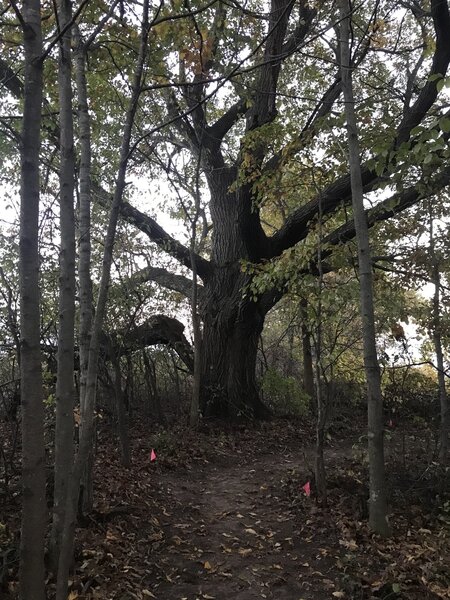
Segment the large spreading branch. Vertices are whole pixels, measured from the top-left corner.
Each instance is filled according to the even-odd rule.
[[[396,193],[390,197],[384,200],[374,207],[366,211],[368,226],[370,228],[380,222],[385,221],[411,207],[424,199],[436,194],[436,192],[450,185],[450,168],[445,168],[425,183],[421,181],[415,185]],[[328,257],[331,253],[331,246],[336,246],[347,242],[353,239],[355,235],[355,229],[353,220],[350,220],[328,235],[323,241],[325,253]]]
[[[308,235],[311,222],[318,216],[319,205],[324,216],[334,211],[343,204],[348,204],[351,200],[350,176],[347,174],[342,177],[333,183],[306,204],[292,213],[287,219],[281,229],[270,238],[270,258],[280,255],[283,251],[299,242]],[[368,192],[375,184],[380,179],[374,171],[366,167],[362,167],[362,172],[363,184]]]
[[[450,16],[448,2],[447,0],[431,0],[431,12],[436,38],[435,52],[434,52],[432,64],[427,81],[421,90],[416,100],[410,108],[406,110],[402,120],[397,129],[397,133],[395,143],[395,148],[409,139],[411,130],[419,124],[432,106],[436,99],[438,94],[437,80],[433,76],[439,75],[445,78],[450,61]]]
[[[24,89],[24,85],[18,75],[4,60],[0,58],[0,85],[4,86],[8,90],[9,90],[14,97],[21,98],[23,97]]]
[[[421,181],[415,185],[394,194],[374,207],[366,210],[366,216],[369,229],[370,228],[397,215],[425,199],[435,194],[440,190],[450,185],[450,168],[446,168],[426,182]],[[354,220],[349,220],[326,236],[322,242],[323,248],[321,253],[323,273],[335,270],[329,260],[337,248],[353,240],[356,234]],[[287,280],[283,282],[278,282],[277,286],[264,293],[260,298],[259,303],[266,312],[280,300],[286,291]],[[303,268],[299,274],[318,274],[317,260],[313,258],[307,267]]]
[[[431,76],[439,74],[445,77],[450,61],[450,45],[447,40],[450,35],[450,18],[448,2],[440,0],[432,0],[432,15],[436,36],[436,44],[431,68],[425,85],[422,89],[413,105],[406,111],[397,129],[391,148],[393,150],[410,137],[411,130],[423,120],[434,103],[438,94],[437,79]],[[348,174],[335,181],[313,199],[292,213],[281,228],[270,239],[270,254],[267,258],[275,257],[288,248],[293,246],[307,236],[309,223],[316,218],[319,210],[319,203],[325,215],[333,212],[343,204],[349,204],[351,200],[350,178]],[[374,170],[362,164],[362,175],[365,192],[373,190],[383,177]]]
[[[269,27],[266,41],[264,47],[264,57],[263,62],[259,69],[256,90],[251,108],[247,112],[246,116],[247,122],[247,130],[251,130],[271,122],[277,115],[276,104],[278,80],[283,60],[297,48],[307,35],[316,11],[310,8],[307,3],[302,0],[300,4],[300,18],[299,25],[286,42],[286,35],[290,17],[294,4],[291,0],[272,0],[270,10]]]

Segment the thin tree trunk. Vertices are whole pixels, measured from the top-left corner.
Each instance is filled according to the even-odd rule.
[[[119,166],[104,247],[102,274],[99,287],[99,292],[90,340],[88,368],[87,372],[84,421],[77,455],[74,464],[73,474],[70,481],[65,520],[58,570],[56,600],[67,600],[68,580],[73,553],[73,544],[76,515],[80,486],[80,482],[84,467],[92,449],[94,429],[94,416],[97,381],[100,340],[106,306],[116,232],[119,213],[125,187],[125,179],[130,153],[132,130],[141,92],[149,29],[148,14],[149,0],[144,0],[141,33],[141,40],[129,106],[126,117],[119,159]]]
[[[128,438],[127,417],[124,399],[124,394],[122,388],[122,377],[119,357],[114,357],[114,389],[116,405],[118,435],[121,449],[121,462],[125,467],[129,467],[131,463],[129,437]]]
[[[191,302],[192,321],[194,338],[194,365],[193,384],[190,411],[190,426],[196,428],[198,425],[200,414],[200,401],[201,379],[201,350],[202,338],[200,325],[200,321],[197,308],[197,298],[198,286],[195,259],[192,262],[192,276],[193,288]]]
[[[58,81],[59,85],[60,119],[60,224],[61,237],[60,250],[58,355],[57,362],[55,450],[53,519],[51,538],[51,557],[52,569],[56,573],[60,542],[64,521],[68,482],[73,461],[74,445],[74,421],[73,414],[75,394],[74,379],[74,339],[75,317],[75,231],[74,208],[74,174],[75,164],[73,130],[71,68],[71,31],[69,27],[60,40]],[[62,30],[71,22],[72,14],[71,0],[61,0],[59,4],[59,23]]]
[[[42,80],[43,66],[41,57],[43,51],[39,0],[24,0],[22,13],[25,60],[25,75],[21,149],[21,170],[20,251],[19,261],[20,283],[21,374],[22,428],[22,519],[20,549],[20,597],[24,600],[45,600],[44,540],[47,521],[47,512],[45,492],[45,460],[43,398],[40,345],[39,251],[38,244],[40,191],[39,180],[39,161],[41,118],[43,84]]]
[[[156,379],[156,373],[154,365],[150,360],[145,349],[141,352],[143,356],[145,377],[148,393],[151,399],[149,403],[149,416],[153,411],[153,417],[157,423],[166,424],[166,419],[161,406]],[[179,383],[176,376],[176,382],[178,387],[177,395],[180,396]],[[175,361],[174,362],[174,370],[176,375]]]
[[[435,287],[432,304],[433,340],[436,357],[436,362],[441,416],[440,437],[439,460],[443,467],[447,466],[448,454],[450,419],[448,401],[445,384],[445,372],[443,348],[442,349],[440,292],[441,284],[439,266],[439,261],[436,254],[432,205],[430,201],[429,205],[430,221],[430,256],[432,264],[432,280]]]
[[[317,401],[316,434],[315,471],[315,477],[317,497],[319,501],[323,506],[327,506],[327,487],[325,463],[324,456],[325,434],[327,415],[327,409],[323,387],[324,371],[322,363],[322,302],[323,280],[322,257],[322,203],[319,197],[319,217],[318,238],[317,261],[319,271],[318,286],[317,325],[316,342],[315,347],[316,395]]]
[[[80,146],[79,186],[79,211],[78,246],[79,258],[78,267],[80,307],[79,314],[79,347],[80,381],[80,411],[81,417],[80,428],[82,429],[84,421],[87,371],[91,329],[93,314],[93,302],[92,283],[90,274],[91,250],[91,131],[86,78],[86,49],[82,42],[80,33],[77,26],[74,27],[75,57],[74,63],[78,101],[78,115]],[[85,466],[81,484],[81,500],[80,504],[83,515],[91,512],[93,504],[93,478],[94,446],[93,444]]]
[[[198,426],[200,415],[201,370],[201,358],[202,338],[200,320],[198,312],[198,284],[197,267],[195,259],[196,239],[196,231],[200,208],[199,174],[201,155],[201,150],[197,163],[196,178],[195,201],[195,213],[191,223],[191,236],[190,251],[192,275],[191,317],[192,321],[194,341],[194,363],[193,384],[190,411],[190,426],[194,428]]]
[[[360,288],[360,303],[364,352],[364,362],[368,393],[368,446],[370,485],[369,524],[376,533],[385,536],[390,535],[390,528],[387,519],[387,509],[384,452],[384,437],[380,372],[377,356],[374,313],[372,268],[367,219],[364,209],[357,122],[355,113],[349,45],[351,8],[348,0],[339,0],[341,21],[340,34],[340,54],[342,81],[348,137],[349,161],[354,219],[358,249]]]
[[[307,310],[307,302],[306,298],[301,298],[300,303],[301,331],[302,341],[303,373],[303,384],[305,392],[308,394],[311,400],[311,407],[315,412],[314,396],[315,398],[314,379],[314,375],[311,344],[311,338],[308,325]]]

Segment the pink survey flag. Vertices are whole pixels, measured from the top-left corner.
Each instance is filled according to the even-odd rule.
[[[310,497],[311,493],[310,483],[308,480],[302,487],[302,489],[307,497]]]
[[[156,460],[157,457],[155,452],[154,449],[151,449],[150,457],[150,461],[152,462]]]

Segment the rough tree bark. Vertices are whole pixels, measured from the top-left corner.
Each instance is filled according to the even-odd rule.
[[[42,77],[43,69],[42,55],[43,51],[39,0],[24,0],[22,12],[19,16],[23,29],[25,64],[24,104],[21,141],[21,165],[20,250],[19,261],[20,285],[21,384],[22,424],[22,520],[20,550],[20,597],[24,600],[45,600],[44,542],[47,519],[47,512],[45,492],[45,452],[43,424],[44,420],[40,341],[39,252],[38,244],[40,191],[39,178],[39,163],[41,116],[43,89]]]
[[[360,304],[364,353],[364,360],[368,397],[368,443],[370,488],[369,521],[371,528],[377,533],[384,536],[390,535],[390,529],[387,519],[386,483],[385,479],[383,407],[380,372],[377,354],[374,311],[372,265],[367,218],[364,208],[363,185],[361,173],[360,155],[357,124],[353,91],[349,41],[350,37],[350,24],[351,6],[349,0],[340,0],[339,7],[341,20],[340,29],[340,55],[343,91],[348,138],[348,146],[352,196],[353,215],[357,241],[360,285]]]
[[[75,242],[74,195],[75,179],[75,162],[72,108],[72,84],[71,29],[69,26],[59,41],[59,68],[58,73],[60,116],[59,122],[60,136],[60,231],[61,237],[59,263],[59,314],[57,367],[55,448],[53,521],[50,544],[52,570],[56,572],[65,511],[68,482],[70,475],[74,451],[74,419],[73,414],[75,395],[74,376],[75,282],[75,263],[76,259]],[[70,24],[72,17],[71,0],[61,0],[58,5],[59,25],[62,31]]]

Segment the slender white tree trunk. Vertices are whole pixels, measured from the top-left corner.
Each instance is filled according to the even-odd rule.
[[[68,483],[73,462],[74,446],[74,422],[73,413],[75,397],[74,374],[75,287],[75,263],[76,259],[75,244],[74,195],[75,178],[74,177],[75,163],[73,129],[72,84],[71,27],[61,37],[59,45],[59,70],[58,74],[60,113],[60,230],[61,234],[59,268],[59,316],[56,399],[55,458],[54,496],[53,517],[51,541],[51,555],[52,569],[56,571],[63,525]],[[71,22],[72,16],[71,0],[60,0],[58,5],[59,23],[62,30]]]
[[[119,213],[125,187],[125,180],[130,151],[132,130],[141,92],[144,67],[147,51],[147,43],[149,28],[148,18],[149,0],[144,0],[141,33],[141,40],[129,106],[126,117],[119,159],[119,165],[114,194],[109,217],[109,222],[104,244],[103,265],[96,308],[90,340],[83,427],[68,492],[64,527],[59,560],[56,595],[56,600],[67,600],[68,580],[73,551],[73,543],[80,484],[84,467],[92,449],[94,426],[94,417],[98,369],[100,339],[105,313],[113,255],[113,251]]]
[[[79,188],[78,266],[79,290],[79,350],[80,394],[80,435],[85,419],[85,407],[86,385],[90,339],[93,315],[93,299],[92,284],[90,272],[91,260],[91,130],[86,77],[86,49],[83,43],[78,29],[75,25],[74,32],[75,55],[74,68],[75,72],[78,104],[78,116],[80,147]],[[93,444],[84,469],[81,486],[81,508],[84,514],[88,514],[92,510],[93,500],[93,476],[94,448]]]
[[[435,288],[432,303],[432,333],[433,341],[436,357],[436,361],[441,417],[439,459],[440,463],[444,468],[447,464],[448,458],[448,453],[450,421],[450,416],[448,404],[448,399],[445,384],[445,374],[444,357],[441,332],[442,326],[440,299],[441,281],[439,266],[439,260],[436,251],[434,228],[434,216],[431,202],[429,202],[430,228],[430,255],[432,266],[432,280]]]
[[[341,24],[340,29],[340,53],[342,84],[347,125],[350,175],[351,181],[353,213],[357,240],[360,284],[360,304],[364,353],[364,362],[368,394],[368,443],[370,486],[369,511],[369,524],[376,533],[385,536],[390,535],[390,528],[387,519],[387,509],[384,452],[384,436],[380,371],[377,355],[374,313],[372,263],[367,220],[363,202],[363,194],[357,124],[353,91],[349,41],[350,37],[350,22],[351,6],[349,0],[339,0]]]

